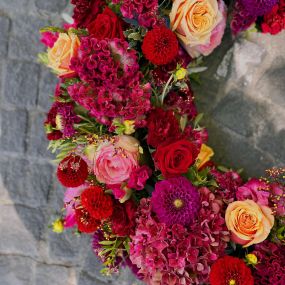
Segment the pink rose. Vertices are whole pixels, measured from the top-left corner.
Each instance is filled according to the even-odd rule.
[[[137,169],[132,172],[128,183],[128,187],[138,190],[143,190],[145,186],[147,180],[148,180],[152,173],[152,170],[147,166],[145,165]]]
[[[268,201],[270,194],[268,185],[264,182],[257,179],[252,179],[242,186],[237,189],[236,195],[237,199],[241,201],[249,199],[250,200],[252,200],[260,205],[267,206],[268,206]]]
[[[134,169],[138,168],[139,150],[139,142],[134,138],[130,136],[118,136],[112,141],[106,141],[101,144],[98,148],[95,155],[94,164],[94,173],[97,179],[100,183],[104,183],[108,185],[113,185],[117,184],[121,185],[121,183],[127,181]]]

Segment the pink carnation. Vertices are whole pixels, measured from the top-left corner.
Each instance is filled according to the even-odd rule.
[[[143,190],[145,186],[147,180],[148,180],[152,173],[152,170],[147,166],[145,165],[141,167],[136,169],[132,172],[128,183],[128,187],[138,190]]]
[[[138,168],[139,148],[139,144],[137,140],[132,137],[123,136],[129,138],[126,140],[124,140],[124,144],[121,144],[121,137],[116,137],[114,142],[108,141],[103,142],[98,148],[95,155],[94,172],[98,181],[101,183],[104,183],[108,185],[116,185],[128,180],[130,176],[134,169]]]
[[[57,40],[58,38],[58,33],[46,32],[45,32],[41,34],[41,38],[40,41],[46,46],[50,48],[52,48]]]
[[[268,185],[264,182],[257,179],[252,179],[242,186],[237,189],[236,195],[237,199],[241,201],[248,200],[246,199],[252,200],[257,203],[264,206],[268,206],[268,199],[270,195]]]

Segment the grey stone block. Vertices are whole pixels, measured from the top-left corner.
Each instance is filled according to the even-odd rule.
[[[6,57],[5,56],[7,55],[8,49],[9,28],[10,24],[9,18],[1,16],[0,17],[0,44],[1,42],[0,49],[0,56]]]
[[[30,61],[37,61],[37,57],[38,53],[44,50],[44,46],[40,44],[40,35],[39,30],[43,27],[49,25],[49,23],[47,20],[43,20],[32,16],[24,15],[20,15],[13,19],[12,26],[12,30],[9,43],[9,57],[13,59],[25,60]]]
[[[46,205],[50,189],[52,186],[52,178],[53,168],[48,164],[39,164],[34,161],[31,161],[27,159],[22,159],[17,158],[13,159],[5,160],[0,158],[0,163],[3,163],[5,167],[0,169],[2,176],[4,184],[7,188],[12,201],[16,204],[28,205],[30,207],[36,208],[41,206]]]
[[[9,257],[5,256],[0,256],[0,279],[1,285],[32,285],[33,283],[33,276],[35,264],[35,262],[29,258],[14,256]]]
[[[35,0],[35,4],[36,8],[49,12],[56,13],[57,11],[57,13],[64,9],[69,1],[65,0],[48,0],[50,1],[42,0]]]
[[[106,283],[104,282],[100,281],[93,277],[89,275],[85,272],[81,272],[80,276],[79,277],[78,283],[77,285],[106,285]],[[111,283],[107,283],[108,284],[113,284]],[[122,284],[118,283],[116,284],[120,284],[120,285]],[[98,274],[100,274],[99,272]]]
[[[38,81],[39,65],[32,63],[21,62],[15,61],[8,61],[5,72],[4,91],[4,101],[7,103],[12,104],[16,106],[29,108],[36,106],[38,86]]]
[[[19,255],[32,257],[37,259],[38,253],[37,241],[30,229],[26,227],[25,222],[19,214],[13,205],[0,205],[1,216],[0,223],[0,229],[1,227],[0,236],[0,254],[13,255]],[[26,278],[29,276],[28,272],[22,272],[23,274],[22,278]],[[3,277],[2,273],[0,276],[0,284],[2,285]],[[21,284],[19,283],[9,283],[9,285],[14,284]],[[26,215],[29,211],[29,209],[26,209]],[[26,283],[30,285],[32,283]],[[9,265],[12,266],[12,264]],[[1,265],[0,268],[1,271]]]
[[[212,117],[220,123],[225,126],[239,134],[243,136],[248,137],[252,136],[259,124],[261,119],[262,114],[259,113],[258,107],[256,103],[252,101],[245,97],[241,90],[235,90],[230,91],[228,95],[223,99],[219,103],[213,112]]]
[[[27,126],[27,112],[23,110],[14,110],[12,111],[0,110],[0,120],[1,124],[0,133],[0,150],[4,151],[19,152],[23,153],[25,150],[25,145]]]
[[[48,141],[44,130],[44,122],[46,118],[46,115],[42,113],[34,112],[30,112],[29,114],[30,128],[28,134],[27,147],[27,151],[29,155],[33,156],[50,158],[54,158],[54,154],[53,156],[47,149],[48,145]]]
[[[76,277],[74,269],[69,269],[63,266],[53,265],[42,264],[38,264],[36,267],[36,280],[35,285],[66,285],[76,284]]]
[[[41,70],[40,80],[39,87],[39,91],[38,106],[46,112],[48,111],[48,109],[52,102],[51,98],[54,94],[55,88],[58,81],[57,77],[53,74],[51,72],[48,68],[44,66]]]
[[[1,0],[0,3],[0,10],[2,10],[7,13],[18,13],[27,11],[28,8],[28,4],[29,0]]]

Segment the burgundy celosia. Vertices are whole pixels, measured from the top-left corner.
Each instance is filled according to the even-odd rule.
[[[120,9],[123,16],[125,18],[138,21],[138,25],[148,28],[153,27],[157,22],[158,21],[157,16],[158,4],[158,0],[142,0],[138,1],[132,0],[124,0],[122,1],[116,0],[111,1],[115,4],[121,3]]]
[[[96,117],[100,123],[111,125],[113,119],[118,118],[125,120],[134,120],[137,127],[145,126],[145,116],[150,108],[150,85],[140,86],[141,75],[137,61],[136,51],[130,49],[127,42],[118,39],[107,41],[88,37],[83,39],[79,52],[78,58],[72,59],[72,67],[78,74],[82,80],[88,83],[80,83],[72,85],[68,89],[70,96],[81,105],[90,111],[90,115]]]
[[[130,247],[130,258],[132,262],[140,268],[139,273],[143,275],[145,284],[169,285],[172,284],[202,284],[208,282],[210,267],[219,257],[224,255],[225,249],[229,240],[229,234],[226,228],[222,210],[222,202],[216,199],[215,195],[206,188],[200,189],[200,200],[201,208],[199,212],[197,222],[186,228],[181,225],[175,225],[168,227],[163,223],[159,223],[156,216],[151,211],[151,203],[149,199],[142,199],[139,207],[137,219],[137,227],[135,235],[131,236],[132,240]]]
[[[262,285],[274,284],[275,285],[284,285],[285,271],[285,245],[278,245],[269,241],[262,242],[264,243],[256,245],[254,253],[258,257],[258,262],[253,273],[255,281],[255,284]]]

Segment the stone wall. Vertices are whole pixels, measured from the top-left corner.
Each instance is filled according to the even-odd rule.
[[[114,284],[125,285],[138,284],[128,270],[113,279],[103,278],[99,273],[100,265],[90,250],[90,239],[69,234],[58,235],[52,232],[48,227],[62,205],[63,190],[54,179],[54,167],[50,161],[52,157],[46,150],[47,144],[42,126],[45,114],[51,104],[48,96],[53,94],[56,80],[47,69],[37,63],[36,56],[42,49],[39,43],[38,29],[42,26],[61,23],[61,12],[69,9],[65,0],[0,0],[0,214],[0,285],[93,285]],[[233,45],[229,34],[225,39],[225,45],[208,58],[205,63],[210,68],[202,76],[203,86],[195,86],[197,100],[200,111],[205,112],[204,124],[208,127],[210,135],[210,145],[216,149],[216,160],[238,168],[244,167],[248,175],[261,174],[265,168],[278,164],[285,164],[285,129],[284,122],[285,88],[284,77],[285,73],[284,52],[285,37],[284,33],[274,38],[259,36],[249,41],[240,41]]]

